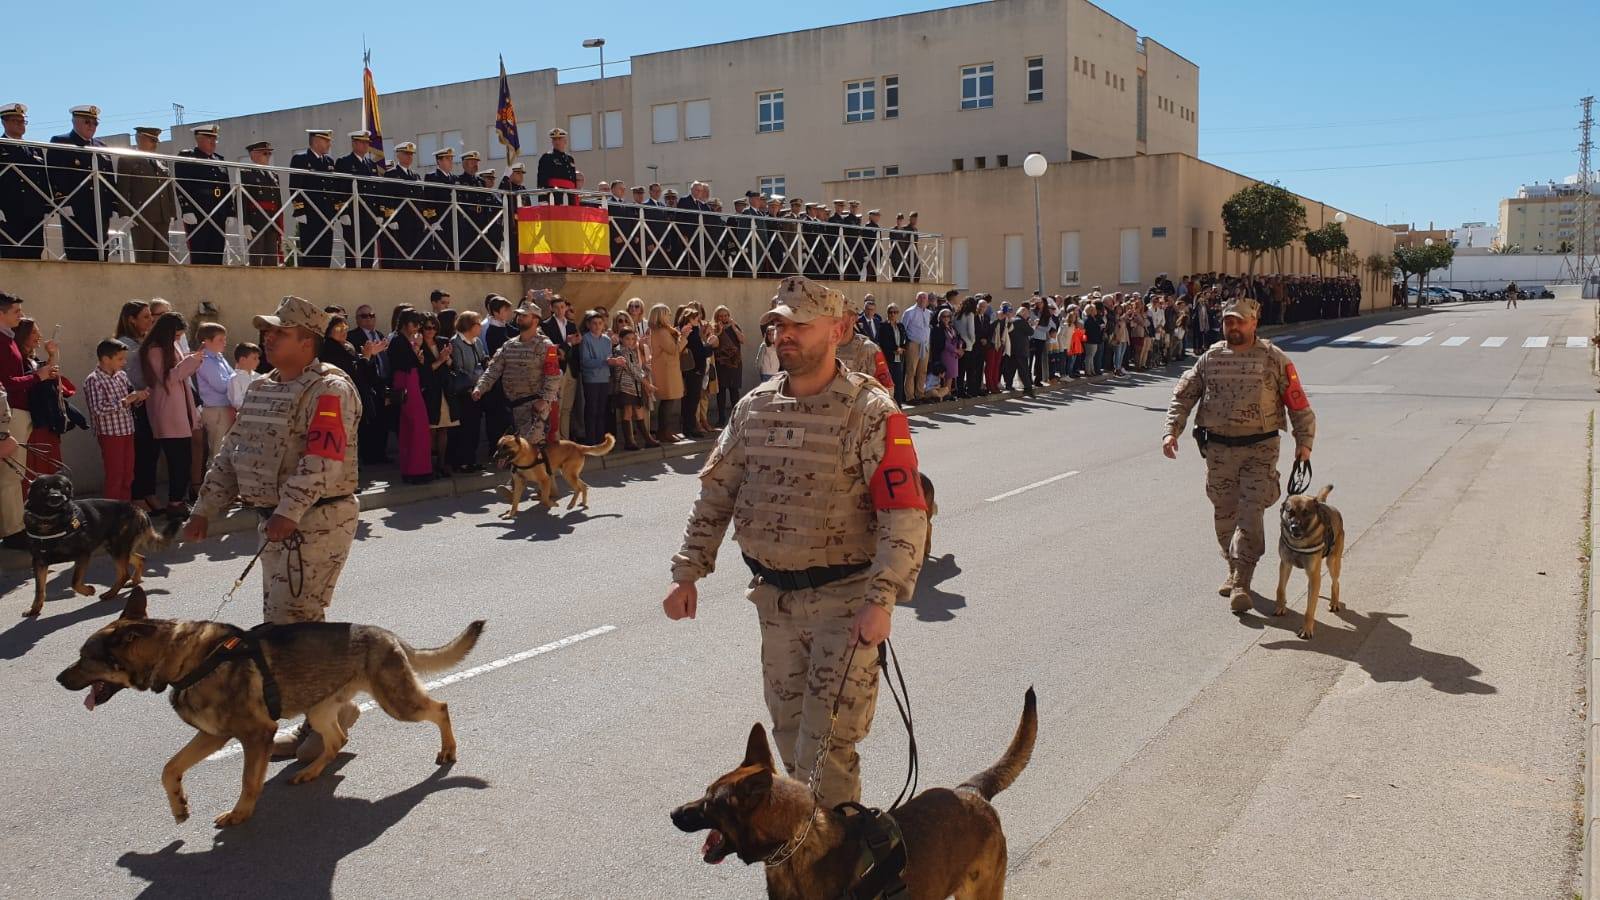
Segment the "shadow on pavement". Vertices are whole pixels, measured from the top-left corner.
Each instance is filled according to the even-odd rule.
[[[152,898],[267,897],[332,898],[332,882],[342,859],[374,842],[433,793],[456,788],[484,789],[489,783],[476,777],[448,775],[448,768],[440,768],[417,785],[377,801],[333,795],[342,778],[333,772],[352,757],[343,753],[320,778],[306,785],[291,787],[287,784],[293,765],[282,770],[268,782],[254,816],[241,826],[215,832],[210,850],[181,853],[185,841],[175,840],[156,852],[124,852],[116,864],[149,884],[138,896]],[[216,798],[216,814],[226,811],[234,800],[232,795]],[[198,810],[185,828],[205,822]],[[389,890],[404,892],[399,883],[389,885]],[[152,797],[159,806],[159,791]]]
[[[495,517],[477,524],[477,528],[497,529],[501,531],[497,539],[535,542],[552,541],[564,535],[575,533],[577,525],[593,520],[623,517],[621,513],[604,513],[592,515],[582,507],[565,512],[563,499],[554,510],[546,510],[542,504],[525,499],[516,519],[506,520]]]
[[[48,592],[44,612],[37,618],[21,619],[0,634],[0,660],[12,660],[20,658],[31,650],[48,635],[90,620],[103,617],[110,621],[122,610],[126,591],[114,600],[96,600],[80,597],[66,588],[66,582],[70,581],[70,565],[66,569],[67,576],[60,586],[67,591],[63,598],[58,591]],[[66,612],[60,611],[65,607],[70,607]]]
[[[1395,619],[1406,618],[1406,614],[1375,612],[1365,618],[1347,607],[1336,613],[1329,613],[1324,605],[1319,613],[1319,628],[1313,640],[1294,639],[1260,644],[1264,649],[1320,652],[1361,666],[1376,683],[1401,682],[1424,679],[1437,691],[1454,694],[1494,694],[1498,689],[1479,678],[1483,670],[1463,658],[1417,647],[1412,634],[1394,623]],[[1271,601],[1258,597],[1258,612],[1265,608],[1264,620],[1252,615],[1240,615],[1241,622],[1252,628],[1271,627],[1297,634],[1304,616],[1292,607],[1281,617],[1270,616]],[[1327,628],[1329,616],[1335,616],[1353,628],[1349,630]]]
[[[939,585],[959,575],[963,570],[956,563],[952,554],[946,554],[924,565],[912,598],[902,605],[915,610],[918,621],[935,622],[952,621],[955,617],[955,611],[967,607],[966,598],[962,595],[940,589]]]

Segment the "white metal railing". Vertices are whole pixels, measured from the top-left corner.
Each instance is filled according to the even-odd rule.
[[[606,208],[610,218],[612,270],[626,274],[761,278],[798,273],[831,280],[941,281],[943,238],[939,234],[801,219],[622,203],[594,192],[524,188],[505,190],[436,181],[378,177],[145,153],[135,150],[0,139],[0,257],[117,262],[491,271],[516,271],[516,208],[529,205],[570,202]]]

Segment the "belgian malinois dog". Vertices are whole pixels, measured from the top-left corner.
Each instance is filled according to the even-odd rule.
[[[190,814],[181,779],[186,771],[236,737],[243,746],[245,778],[235,808],[215,818],[217,828],[240,824],[251,817],[263,786],[277,724],[267,699],[266,676],[249,654],[233,655],[188,687],[179,685],[217,652],[255,643],[266,666],[280,707],[276,715],[290,718],[303,713],[322,739],[323,753],[290,780],[295,785],[316,779],[348,739],[337,718],[338,710],[359,691],[370,693],[384,711],[400,721],[432,721],[440,730],[442,746],[434,761],[441,766],[456,761],[456,744],[446,704],[429,697],[417,676],[456,665],[473,649],[485,626],[484,620],[474,621],[450,643],[434,649],[415,649],[386,629],[364,625],[314,622],[261,626],[248,632],[223,622],[147,619],[145,591],[135,586],[120,617],[90,636],[81,648],[79,660],[59,674],[57,681],[70,691],[88,690],[84,703],[91,711],[126,687],[160,692],[173,685],[171,704],[181,718],[198,732],[163,768],[162,781],[174,819],[181,824]]]
[[[752,727],[742,763],[712,783],[703,797],[671,812],[673,824],[684,832],[710,831],[700,851],[705,862],[718,864],[732,854],[747,864],[769,860],[799,839],[789,856],[766,866],[768,896],[774,900],[845,897],[856,876],[862,852],[859,817],[816,806],[808,786],[781,773],[775,765],[763,726]],[[1030,687],[1019,726],[1001,760],[955,789],[935,788],[919,794],[891,813],[904,841],[908,863],[903,875],[908,900],[997,900],[1003,896],[1007,857],[1006,842],[999,818],[989,801],[1013,782],[1030,759],[1037,732],[1036,696]]]
[[[1345,533],[1340,512],[1326,501],[1333,487],[1328,484],[1315,495],[1293,495],[1285,499],[1281,507],[1280,568],[1274,615],[1284,615],[1287,607],[1286,589],[1292,570],[1296,568],[1305,570],[1308,578],[1307,601],[1302,628],[1297,633],[1301,639],[1310,639],[1314,636],[1316,612],[1320,593],[1322,564],[1325,559],[1332,583],[1329,611],[1342,611],[1339,582],[1345,543]]]
[[[502,495],[510,505],[510,509],[498,516],[503,519],[515,519],[523,493],[530,482],[538,486],[540,500],[547,509],[554,508],[557,500],[553,474],[560,474],[574,492],[567,506],[568,511],[580,503],[587,510],[588,486],[581,478],[586,456],[604,456],[614,448],[615,438],[609,434],[597,445],[584,445],[568,440],[551,440],[542,448],[543,459],[538,448],[516,434],[506,434],[497,441],[493,456],[498,467],[509,470],[512,476],[508,497],[502,488]]]

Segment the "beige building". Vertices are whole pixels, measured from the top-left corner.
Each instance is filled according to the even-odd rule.
[[[1580,186],[1574,183],[1522,185],[1516,197],[1501,200],[1499,206],[1499,241],[1502,247],[1520,247],[1522,253],[1559,253],[1565,244],[1575,251],[1578,247],[1580,226],[1579,221],[1583,196]],[[1600,198],[1590,197],[1589,254],[1600,254]]]
[[[1052,164],[1039,180],[1045,292],[1082,294],[1097,286],[1106,291],[1147,288],[1159,272],[1177,281],[1183,274],[1205,272],[1245,273],[1249,264],[1246,255],[1227,249],[1220,211],[1225,199],[1255,180],[1181,153]],[[888,211],[916,207],[926,220],[945,223],[945,279],[962,288],[992,292],[998,297],[1024,297],[1041,286],[1035,241],[1032,180],[1018,170],[929,174],[860,184],[862,201]],[[1393,232],[1386,226],[1346,212],[1351,251],[1363,258],[1393,250]],[[1255,272],[1316,274],[1317,264],[1298,241],[1279,253],[1259,260]],[[1363,308],[1388,305],[1388,278],[1378,284],[1362,270]],[[1311,230],[1333,220],[1340,209],[1302,196]],[[824,189],[837,192],[847,186],[837,181]]]
[[[749,188],[825,200],[825,182],[1019,166],[1029,151],[1061,160],[1198,152],[1198,73],[1197,66],[1085,0],[993,0],[963,6],[632,57],[630,75],[561,84],[551,68],[509,76],[527,163],[549,148],[546,132],[557,124],[571,132],[573,153],[591,188],[610,178],[682,188],[695,179],[708,181],[727,205]],[[434,148],[477,149],[503,175],[505,160],[492,128],[498,92],[498,74],[476,80],[379,96],[385,143],[416,142],[419,170],[430,171]],[[361,101],[354,99],[220,120],[222,153],[245,162],[244,145],[263,138],[275,142],[280,166],[305,143],[305,128],[334,128],[336,154],[348,153],[344,133],[361,128]],[[164,152],[189,146],[189,135],[181,128]],[[923,229],[939,231],[943,223],[924,215]]]
[[[1432,240],[1437,244],[1449,243],[1451,239],[1451,232],[1447,229],[1436,229],[1430,221],[1428,229],[1419,229],[1414,224],[1393,224],[1386,226],[1394,233],[1394,248],[1410,248],[1424,245],[1426,241]]]

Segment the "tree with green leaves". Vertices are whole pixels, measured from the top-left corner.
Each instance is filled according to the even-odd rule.
[[[1248,275],[1253,277],[1259,258],[1264,254],[1280,250],[1301,236],[1305,230],[1306,209],[1294,194],[1278,185],[1258,182],[1237,192],[1223,204],[1221,212],[1225,227],[1225,241],[1229,248],[1248,255]]]
[[[1441,242],[1430,245],[1405,246],[1397,248],[1394,253],[1394,265],[1402,274],[1404,280],[1415,274],[1418,279],[1417,289],[1420,304],[1427,274],[1433,270],[1448,267],[1453,260],[1454,246]]]
[[[1341,223],[1332,220],[1316,230],[1306,231],[1303,241],[1307,254],[1317,261],[1319,275],[1323,275],[1323,262],[1325,257],[1331,257],[1345,250],[1349,244],[1349,238]]]

